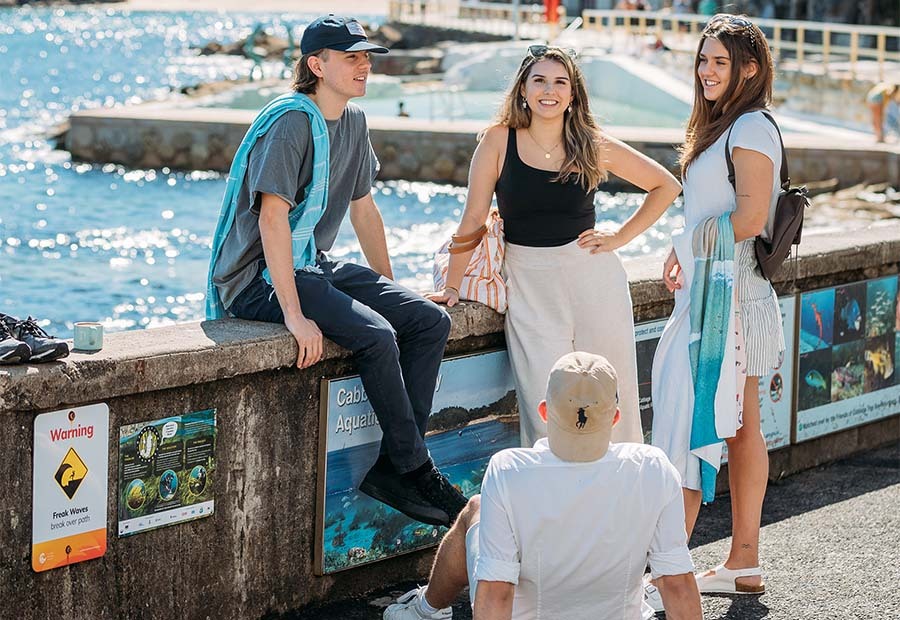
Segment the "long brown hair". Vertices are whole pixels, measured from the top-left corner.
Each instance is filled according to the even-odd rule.
[[[694,65],[694,100],[692,112],[687,127],[685,141],[680,153],[681,172],[683,177],[689,165],[724,133],[740,115],[752,110],[768,108],[771,103],[774,77],[773,61],[765,36],[759,28],[743,15],[719,14],[710,19],[700,38]],[[715,38],[727,49],[731,62],[731,76],[726,90],[716,101],[709,101],[704,97],[702,83],[698,73],[701,52],[704,42],[710,38]],[[741,72],[751,63],[758,65],[755,75],[744,79]]]
[[[563,128],[563,139],[565,158],[558,175],[552,180],[562,182],[572,177],[587,191],[594,189],[608,177],[602,158],[603,142],[598,124],[590,112],[588,96],[583,73],[568,52],[556,47],[548,47],[545,53],[536,56],[529,53],[523,60],[499,110],[496,120],[497,124],[514,129],[527,128],[531,125],[532,111],[522,106],[523,99],[520,94],[535,64],[542,60],[552,60],[562,65],[567,71],[574,97],[571,103],[571,111],[566,111]]]
[[[309,66],[309,61],[311,57],[320,57],[327,60],[327,49],[321,49],[302,55],[296,62],[293,69],[293,78],[291,88],[296,92],[306,94],[315,94],[318,85],[319,77],[312,70]]]

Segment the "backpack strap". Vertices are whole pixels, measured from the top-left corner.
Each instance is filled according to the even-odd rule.
[[[789,190],[790,182],[788,167],[787,158],[782,135],[776,122],[769,112],[764,110],[759,110],[775,127],[779,137],[779,141],[781,148],[781,168],[780,172],[781,188],[785,191]],[[734,126],[733,122],[726,137],[725,154],[729,182],[736,191],[735,175],[735,171],[730,149],[730,136]]]

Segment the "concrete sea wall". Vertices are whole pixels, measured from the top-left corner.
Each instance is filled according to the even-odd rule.
[[[0,368],[0,480],[0,577],[0,593],[6,612],[22,620],[120,618],[161,620],[254,618],[269,617],[319,600],[339,598],[426,574],[431,552],[419,552],[324,577],[314,575],[313,556],[320,437],[318,431],[320,380],[354,373],[348,353],[327,342],[324,360],[303,372],[291,367],[297,346],[283,327],[234,319],[107,335],[105,348],[96,354],[76,354],[58,363]],[[108,549],[102,558],[41,573],[31,570],[33,423],[38,413],[98,402],[109,405]],[[217,408],[215,511],[214,516],[127,537],[116,538],[118,429],[123,425],[210,408]],[[806,237],[798,264],[797,289],[806,291],[900,273],[900,231],[896,224],[859,231]],[[775,478],[900,439],[900,406],[884,419],[786,447],[771,453],[771,476]],[[484,307],[467,303],[452,310],[453,326],[448,354],[481,351],[503,345],[502,318]],[[627,263],[636,322],[666,317],[673,301],[659,281],[660,261],[644,259]],[[783,279],[775,283],[780,295],[792,292],[792,283]]]
[[[221,109],[177,109],[146,107],[79,112],[71,117],[70,126],[60,143],[77,161],[110,162],[137,168],[159,168],[165,166],[175,169],[227,171],[239,143],[254,116],[252,111]],[[478,133],[486,124],[479,121],[434,122],[397,118],[373,118],[369,120],[371,138],[382,165],[379,178],[465,184]],[[827,137],[788,134],[785,138],[793,180],[805,182],[836,178],[843,185],[900,178],[900,152],[886,145],[866,146],[839,144]],[[610,133],[675,171],[677,158],[676,149],[683,141],[683,132],[677,129],[613,127]]]

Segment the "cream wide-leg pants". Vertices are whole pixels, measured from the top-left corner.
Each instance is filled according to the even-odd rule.
[[[503,269],[508,286],[509,303],[505,323],[505,333],[517,392],[522,446],[531,447],[535,441],[546,436],[546,424],[539,418],[538,405],[545,397],[549,373],[556,361],[565,353],[583,351],[605,356],[616,369],[621,420],[613,430],[612,442],[643,442],[640,420],[632,304],[626,273],[616,253],[591,254],[574,241],[561,247],[529,247],[507,243]]]

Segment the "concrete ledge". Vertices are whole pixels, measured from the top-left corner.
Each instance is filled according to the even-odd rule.
[[[48,410],[60,406],[81,404],[100,399],[216,381],[291,366],[296,359],[296,345],[284,326],[232,319],[219,321],[186,323],[176,326],[107,334],[103,351],[93,354],[74,353],[68,358],[57,363],[0,368],[0,416],[19,412]],[[900,264],[900,225],[887,222],[862,230],[808,236],[800,247],[797,286],[803,291],[897,272]],[[655,258],[626,261],[636,322],[665,317],[671,310],[673,299],[660,281],[661,261]],[[464,303],[450,310],[453,321],[448,352],[455,353],[470,350],[472,342],[485,337],[502,338],[503,318],[480,304]],[[348,352],[327,340],[322,364],[334,360],[348,361]],[[792,267],[787,264],[775,284],[780,295],[792,291]]]
[[[0,369],[0,416],[16,412],[48,410],[60,406],[91,402],[95,400],[211,382],[289,366],[296,362],[297,350],[295,342],[283,325],[233,319],[195,322],[154,329],[113,333],[105,335],[103,351],[95,353],[73,353],[64,360],[49,364],[13,366]],[[465,303],[451,310],[453,319],[451,352],[463,352],[467,341],[503,332],[502,316],[479,304]],[[347,360],[350,353],[326,339],[323,363],[333,360]]]
[[[209,108],[180,109],[149,104],[145,106],[79,112],[70,117],[70,128],[62,137],[61,146],[71,153],[74,160],[104,163],[111,162],[137,168],[193,169],[227,171],[238,145],[255,115],[255,111]],[[483,121],[432,122],[415,119],[371,117],[369,121],[371,139],[383,165],[378,178],[465,184],[470,160],[476,144],[476,135],[489,124]],[[833,137],[808,134],[788,134],[785,139],[790,158],[792,178],[801,182],[837,178],[844,185],[900,178],[900,149],[889,145],[840,142]],[[610,133],[673,170],[678,166],[676,148],[683,142],[683,130],[677,129],[635,127],[607,127]]]
[[[324,577],[312,574],[319,440],[318,423],[320,379],[353,373],[347,352],[327,342],[324,361],[302,372],[291,368],[297,345],[283,326],[227,319],[109,335],[104,351],[91,355],[77,354],[57,363],[0,369],[0,417],[5,423],[0,442],[0,476],[9,483],[0,487],[0,547],[8,551],[0,567],[0,598],[24,620],[64,617],[80,620],[109,617],[150,620],[271,617],[321,600],[347,597],[426,574],[432,552],[416,553]],[[30,570],[33,420],[39,412],[94,402],[107,402],[110,411],[108,523],[109,548],[103,558],[42,573]],[[116,538],[118,441],[116,431],[121,425],[215,407],[218,412],[214,516],[122,539]],[[803,291],[900,271],[900,225],[893,224],[847,233],[807,236],[800,257],[798,287]],[[773,479],[900,439],[900,415],[772,452],[771,472]],[[451,310],[453,325],[448,353],[483,350],[503,344],[502,317],[480,305],[465,303]],[[659,281],[660,259],[627,262],[636,321],[662,318],[670,312],[673,300]],[[781,291],[794,290],[788,280],[775,283]]]

